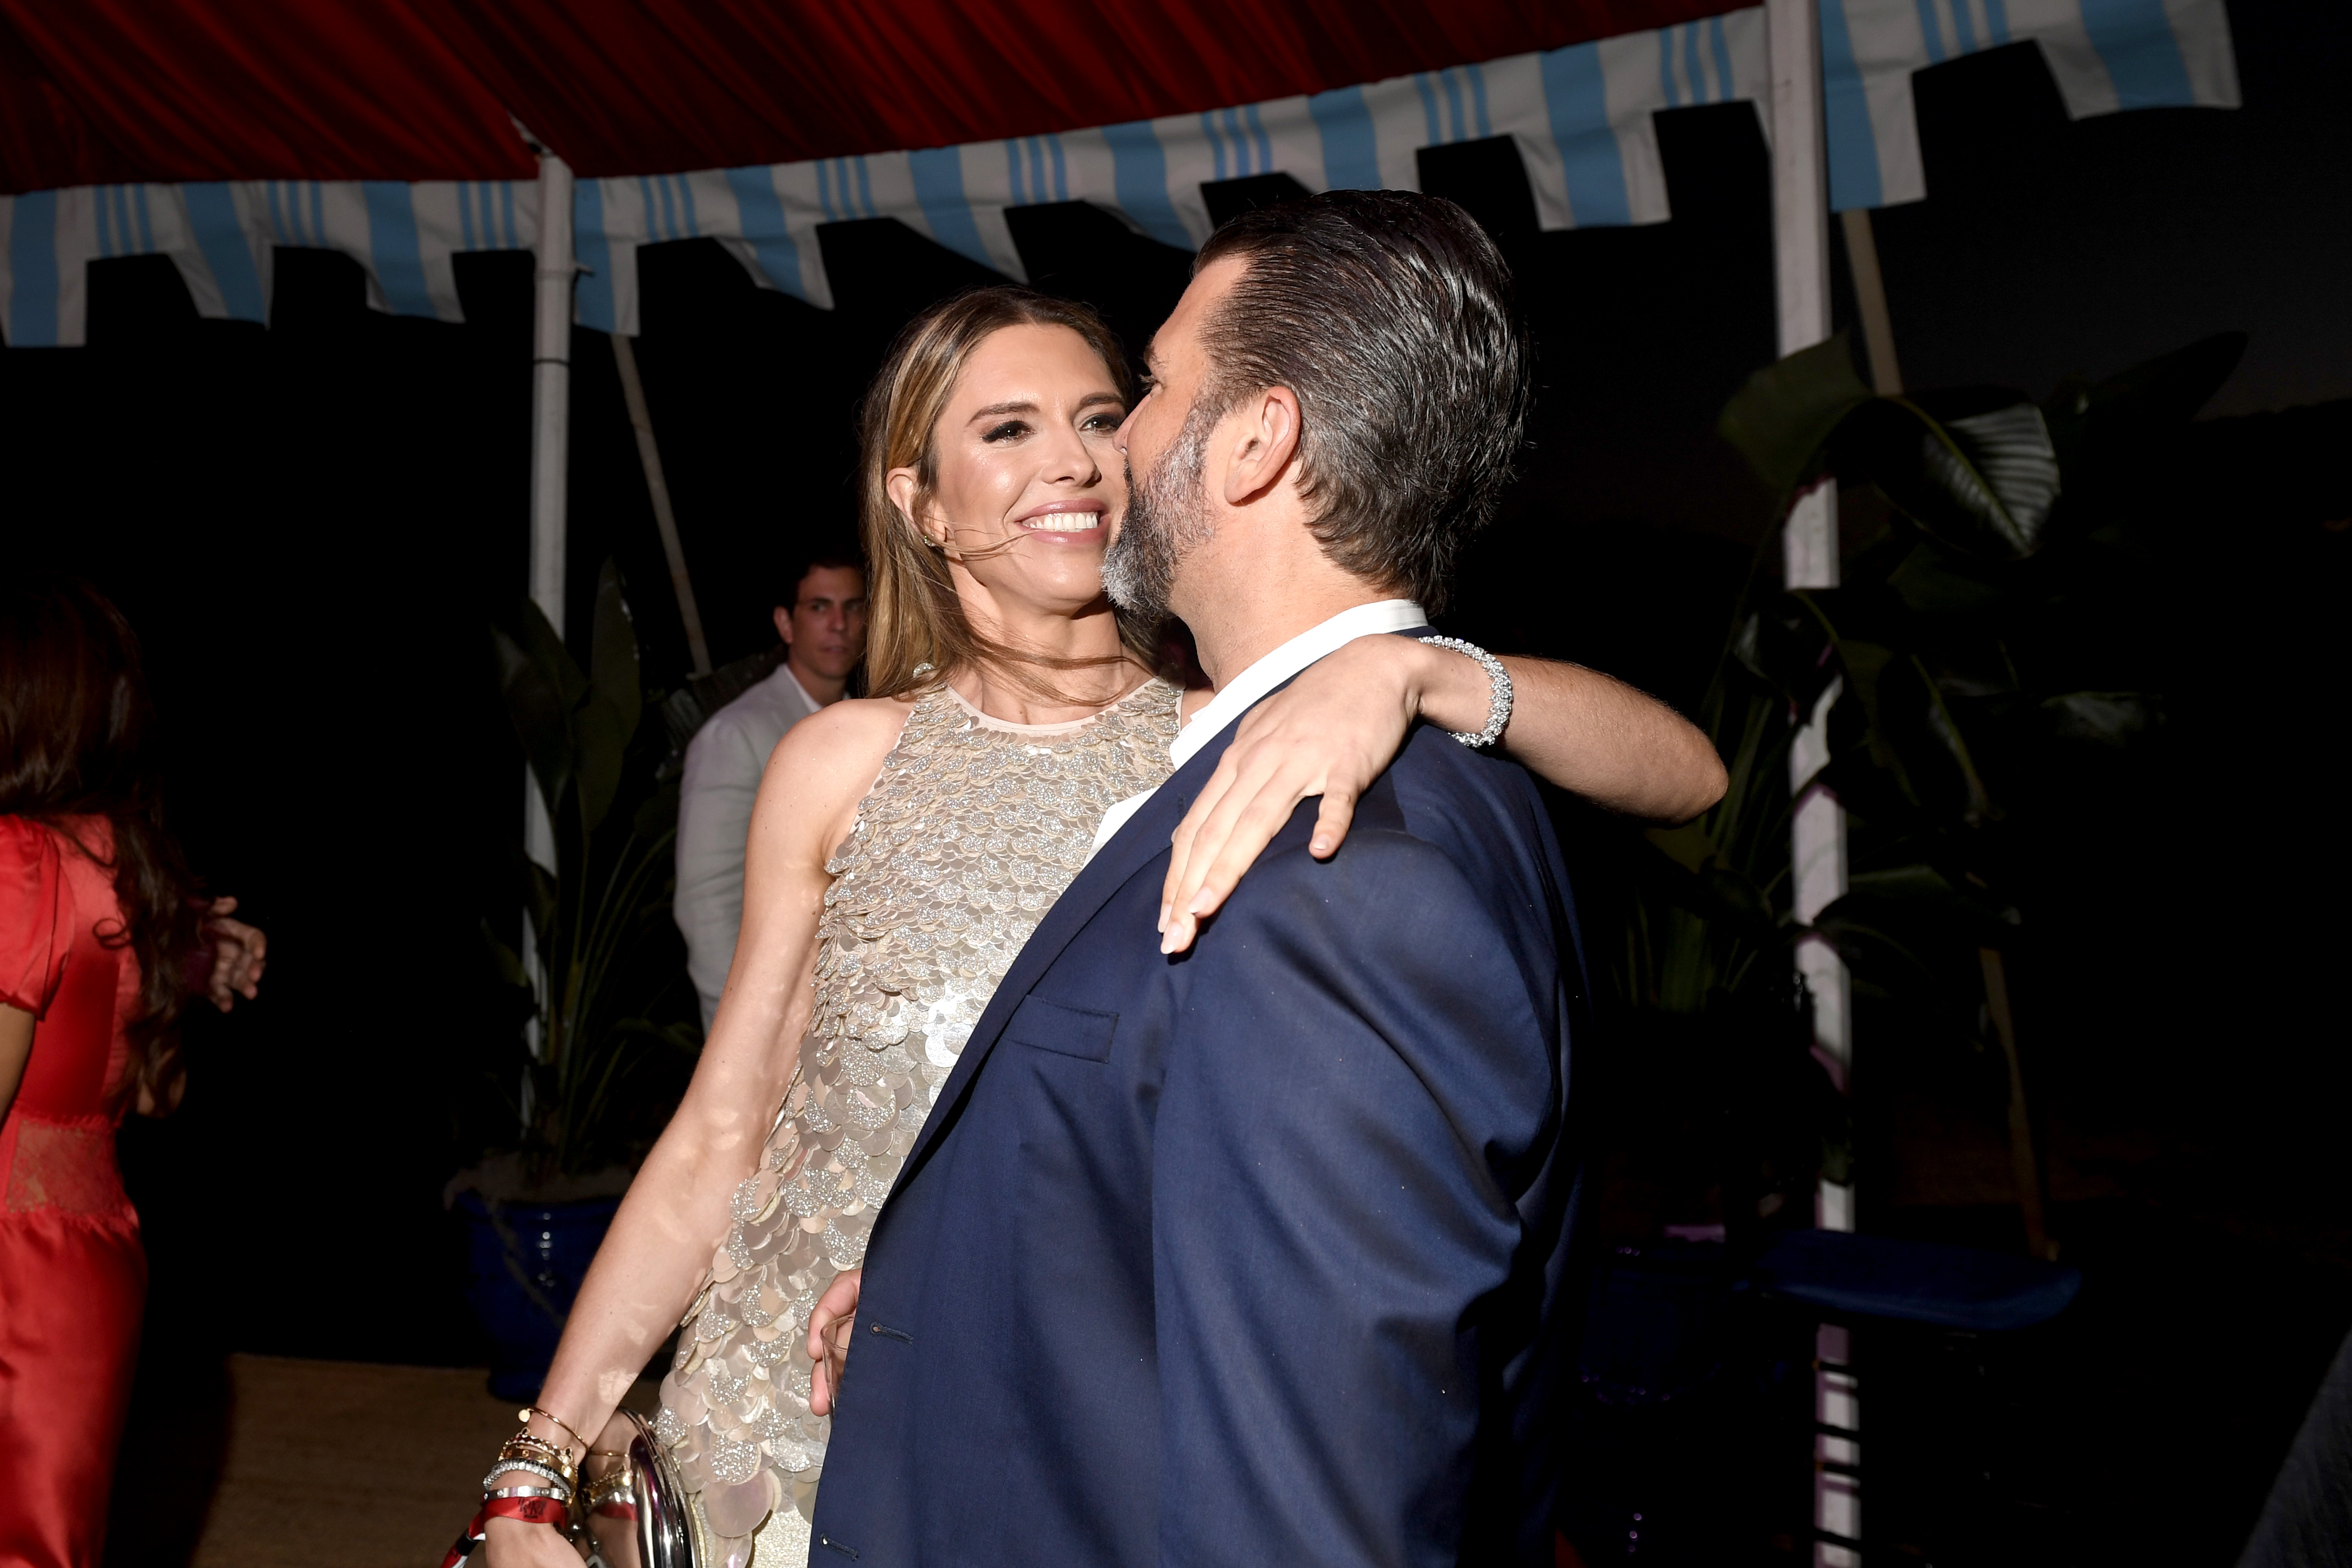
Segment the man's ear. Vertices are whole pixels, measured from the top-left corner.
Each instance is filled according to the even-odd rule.
[[[1300,410],[1296,394],[1287,387],[1275,386],[1244,401],[1236,411],[1238,417],[1228,422],[1228,458],[1223,477],[1223,498],[1228,506],[1240,507],[1260,498],[1283,480],[1296,460],[1301,424]]]
[[[772,612],[772,619],[779,635],[785,645],[790,646],[793,640],[793,606],[777,605]]]

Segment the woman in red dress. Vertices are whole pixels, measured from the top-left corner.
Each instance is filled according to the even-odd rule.
[[[160,1115],[176,1103],[182,1081],[172,1030],[192,977],[222,1006],[234,989],[250,998],[259,972],[259,933],[218,918],[233,903],[204,906],[159,819],[149,708],[133,638],[119,612],[84,584],[27,573],[0,590],[0,1563],[44,1568],[98,1568],[112,1472],[136,1361],[147,1273],[137,1221],[116,1165],[114,1134],[128,1108]]]

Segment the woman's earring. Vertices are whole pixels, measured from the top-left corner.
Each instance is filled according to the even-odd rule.
[[[945,549],[944,539],[929,535],[928,530],[919,527],[904,508],[900,508],[900,515],[908,529],[917,533],[919,539],[928,548],[943,552]]]

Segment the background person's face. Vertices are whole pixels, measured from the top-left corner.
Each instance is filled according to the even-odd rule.
[[[810,673],[830,680],[845,679],[865,655],[867,601],[864,574],[852,568],[817,567],[802,578],[794,604],[776,607],[774,616],[779,634],[791,648],[791,662]]]
[[[1083,337],[1066,327],[1024,325],[998,329],[972,352],[933,431],[937,486],[917,525],[928,538],[945,545],[960,594],[992,610],[1000,624],[1025,611],[1070,612],[1101,599],[1101,559],[1113,519],[1126,501],[1115,436],[1127,407],[1107,366]],[[913,472],[900,468],[890,475],[893,499],[904,508],[912,501]]]

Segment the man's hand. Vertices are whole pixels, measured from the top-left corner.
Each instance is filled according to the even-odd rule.
[[[214,899],[206,908],[202,929],[214,946],[214,962],[205,994],[221,1012],[230,1011],[238,995],[249,1000],[257,998],[257,983],[265,972],[268,938],[259,929],[229,917],[239,903],[234,896]]]
[[[1351,825],[1354,803],[1392,761],[1422,705],[1422,679],[1437,652],[1408,639],[1367,635],[1342,646],[1243,716],[1220,762],[1174,833],[1160,915],[1161,952],[1181,952],[1192,945],[1200,919],[1216,911],[1303,799],[1318,795],[1322,800],[1308,852],[1320,861],[1335,854]]]
[[[863,1271],[856,1269],[840,1271],[812,1310],[806,1347],[814,1364],[811,1410],[822,1416],[833,1412],[845,1367],[846,1350],[854,1326]]]

